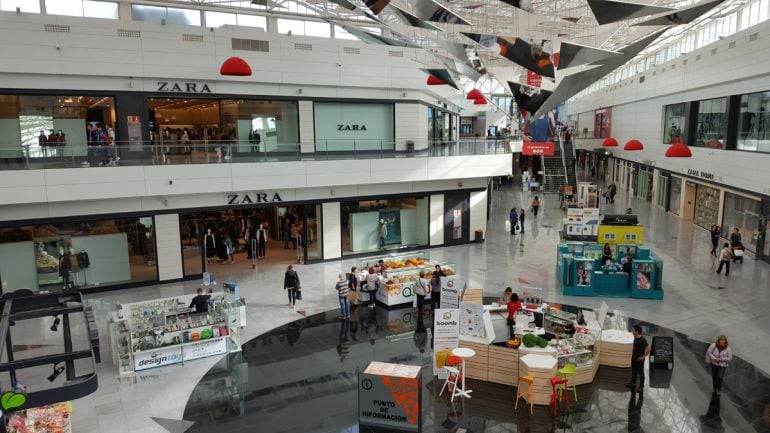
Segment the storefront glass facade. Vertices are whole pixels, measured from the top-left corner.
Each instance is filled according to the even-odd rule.
[[[740,230],[744,247],[752,252],[756,251],[758,229],[759,225],[761,205],[760,201],[729,192],[725,192],[725,198],[722,223],[722,233],[727,239],[736,227]]]
[[[727,121],[728,117],[727,106],[727,97],[698,101],[698,106],[697,121],[695,133],[695,145],[697,146],[724,149],[727,132]]]
[[[740,96],[740,106],[738,122],[737,150],[743,150],[765,152],[770,152],[770,131],[767,130],[770,125],[770,92],[761,92]]]
[[[670,193],[668,199],[668,207],[669,211],[677,215],[680,215],[680,205],[682,190],[682,178],[672,176],[670,181],[671,181]]]
[[[354,151],[370,151],[391,150],[395,148],[394,137],[395,133],[394,104],[366,103],[314,102],[314,115],[315,147],[317,152]]]
[[[713,224],[717,224],[718,222],[720,196],[720,192],[718,189],[699,184],[697,190],[694,216],[693,221],[696,224],[704,228],[708,228]]]
[[[38,294],[63,290],[83,289],[158,280],[153,217],[129,217],[127,218],[41,224],[0,229],[0,276],[3,294],[19,289],[28,289]]]
[[[89,128],[97,126],[115,128],[115,103],[113,97],[105,96],[72,95],[58,96],[33,95],[0,95],[0,158],[73,157],[88,155]]]
[[[666,173],[661,173],[658,177],[657,189],[656,196],[656,205],[661,208],[666,208],[668,203],[668,199],[670,176]]]
[[[409,247],[429,246],[429,196],[415,196],[388,199],[341,202],[341,209],[342,254],[346,255],[385,250],[391,250]],[[384,245],[380,237],[384,234]],[[380,231],[384,224],[385,228]]]

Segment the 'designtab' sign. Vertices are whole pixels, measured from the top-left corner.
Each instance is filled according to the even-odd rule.
[[[527,155],[540,156],[538,155],[550,156],[554,155],[555,151],[555,146],[553,142],[524,142],[522,152],[523,155]]]
[[[359,374],[359,424],[380,427],[402,431],[417,432],[421,431],[421,386],[420,367],[416,366],[376,362],[371,362],[364,372]]]

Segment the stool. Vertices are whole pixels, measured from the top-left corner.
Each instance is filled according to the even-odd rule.
[[[461,371],[462,359],[456,356],[452,355],[447,358],[447,359],[443,369],[449,373],[439,394],[443,394],[444,389],[447,388],[450,392],[450,401],[453,401],[454,397],[460,394],[457,385],[460,378],[465,373]]]
[[[528,401],[530,405],[530,410],[531,416],[533,413],[533,406],[532,387],[535,379],[531,376],[527,375],[525,376],[519,376],[518,380],[516,400],[514,409],[517,409],[519,399],[524,398],[526,394],[526,398],[525,401]],[[522,393],[522,383],[527,383],[527,388],[526,393]]]
[[[566,405],[567,413],[569,413],[569,396],[566,390],[567,383],[567,379],[557,377],[549,379],[552,386],[552,394],[550,400],[549,405],[553,404],[554,408],[554,416],[556,416],[559,402],[563,396],[567,404]]]
[[[576,386],[574,383],[574,377],[576,373],[576,365],[572,363],[567,363],[563,368],[558,370],[559,376],[563,378],[573,382],[572,386],[568,383],[566,386],[567,391],[572,390],[573,392],[574,399],[577,403],[578,399],[576,391]]]

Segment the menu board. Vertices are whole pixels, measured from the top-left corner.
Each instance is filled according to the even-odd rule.
[[[483,339],[486,338],[486,329],[484,321],[484,308],[483,304],[465,303],[460,304],[460,334],[464,336],[478,337]]]
[[[673,363],[674,359],[674,346],[673,337],[655,336],[652,339],[652,347],[651,352],[654,357],[653,362],[656,364],[664,364]]]

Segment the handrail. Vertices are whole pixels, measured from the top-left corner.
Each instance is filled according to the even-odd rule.
[[[90,145],[85,142],[63,144],[40,146],[36,143],[13,146],[0,146],[0,170],[131,165],[158,165],[289,161],[427,157],[503,154],[511,152],[507,139],[462,138],[454,141],[403,140],[397,142],[380,140],[322,140],[305,143],[291,143],[263,142],[258,144],[245,141],[199,141],[182,144],[178,142],[144,142],[140,141],[120,142],[110,145]]]

